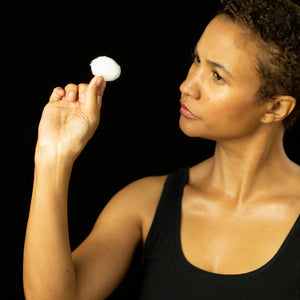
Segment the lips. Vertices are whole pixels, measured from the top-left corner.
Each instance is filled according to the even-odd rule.
[[[200,119],[192,113],[189,109],[182,101],[181,99],[180,101],[181,106],[180,110],[180,113],[185,117],[191,119]]]

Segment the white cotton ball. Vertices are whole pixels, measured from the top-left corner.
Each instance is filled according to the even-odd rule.
[[[100,56],[96,58],[90,63],[92,74],[96,76],[101,76],[103,77],[105,81],[113,81],[117,79],[120,76],[121,72],[121,67],[112,59],[106,56]]]

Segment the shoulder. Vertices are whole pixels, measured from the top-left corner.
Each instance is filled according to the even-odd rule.
[[[156,192],[162,188],[164,184],[167,177],[167,175],[164,175],[160,176],[152,176],[139,179],[131,183],[121,190],[120,193],[130,193],[139,194],[141,193],[146,196],[150,193]]]
[[[156,200],[160,197],[167,175],[161,176],[154,176],[142,178],[135,181],[129,184],[118,192],[112,199],[111,201],[120,202],[124,202],[130,205],[140,207],[147,203],[149,201],[151,202]]]
[[[149,224],[149,228],[153,220],[158,204],[160,200],[167,177],[167,175],[161,176],[155,176],[143,178],[134,182],[125,188],[124,192],[128,192],[134,194],[130,204],[137,209],[137,214],[141,222],[142,232]]]
[[[116,216],[118,215],[122,218],[127,218],[136,224],[142,227],[145,222],[150,219],[154,217],[155,212],[163,190],[167,175],[157,176],[146,177],[135,181],[129,184],[115,194],[112,198],[107,204],[102,213],[107,213],[112,214]]]

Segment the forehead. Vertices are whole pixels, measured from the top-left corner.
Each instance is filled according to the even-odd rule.
[[[221,16],[218,16],[209,23],[197,44],[197,50],[200,56],[219,63],[227,67],[235,77],[243,76],[247,75],[251,77],[255,76],[258,77],[257,71],[256,58],[257,51],[256,47],[256,43],[247,37],[246,31],[241,28],[241,27],[225,17]]]

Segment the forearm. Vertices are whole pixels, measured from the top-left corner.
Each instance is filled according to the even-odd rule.
[[[26,295],[29,299],[74,299],[75,287],[75,275],[73,266],[69,241],[68,225],[67,202],[69,181],[72,168],[72,164],[63,159],[57,158],[46,159],[47,157],[39,158],[36,162],[32,198],[30,211],[27,228],[24,250],[24,287]]]

